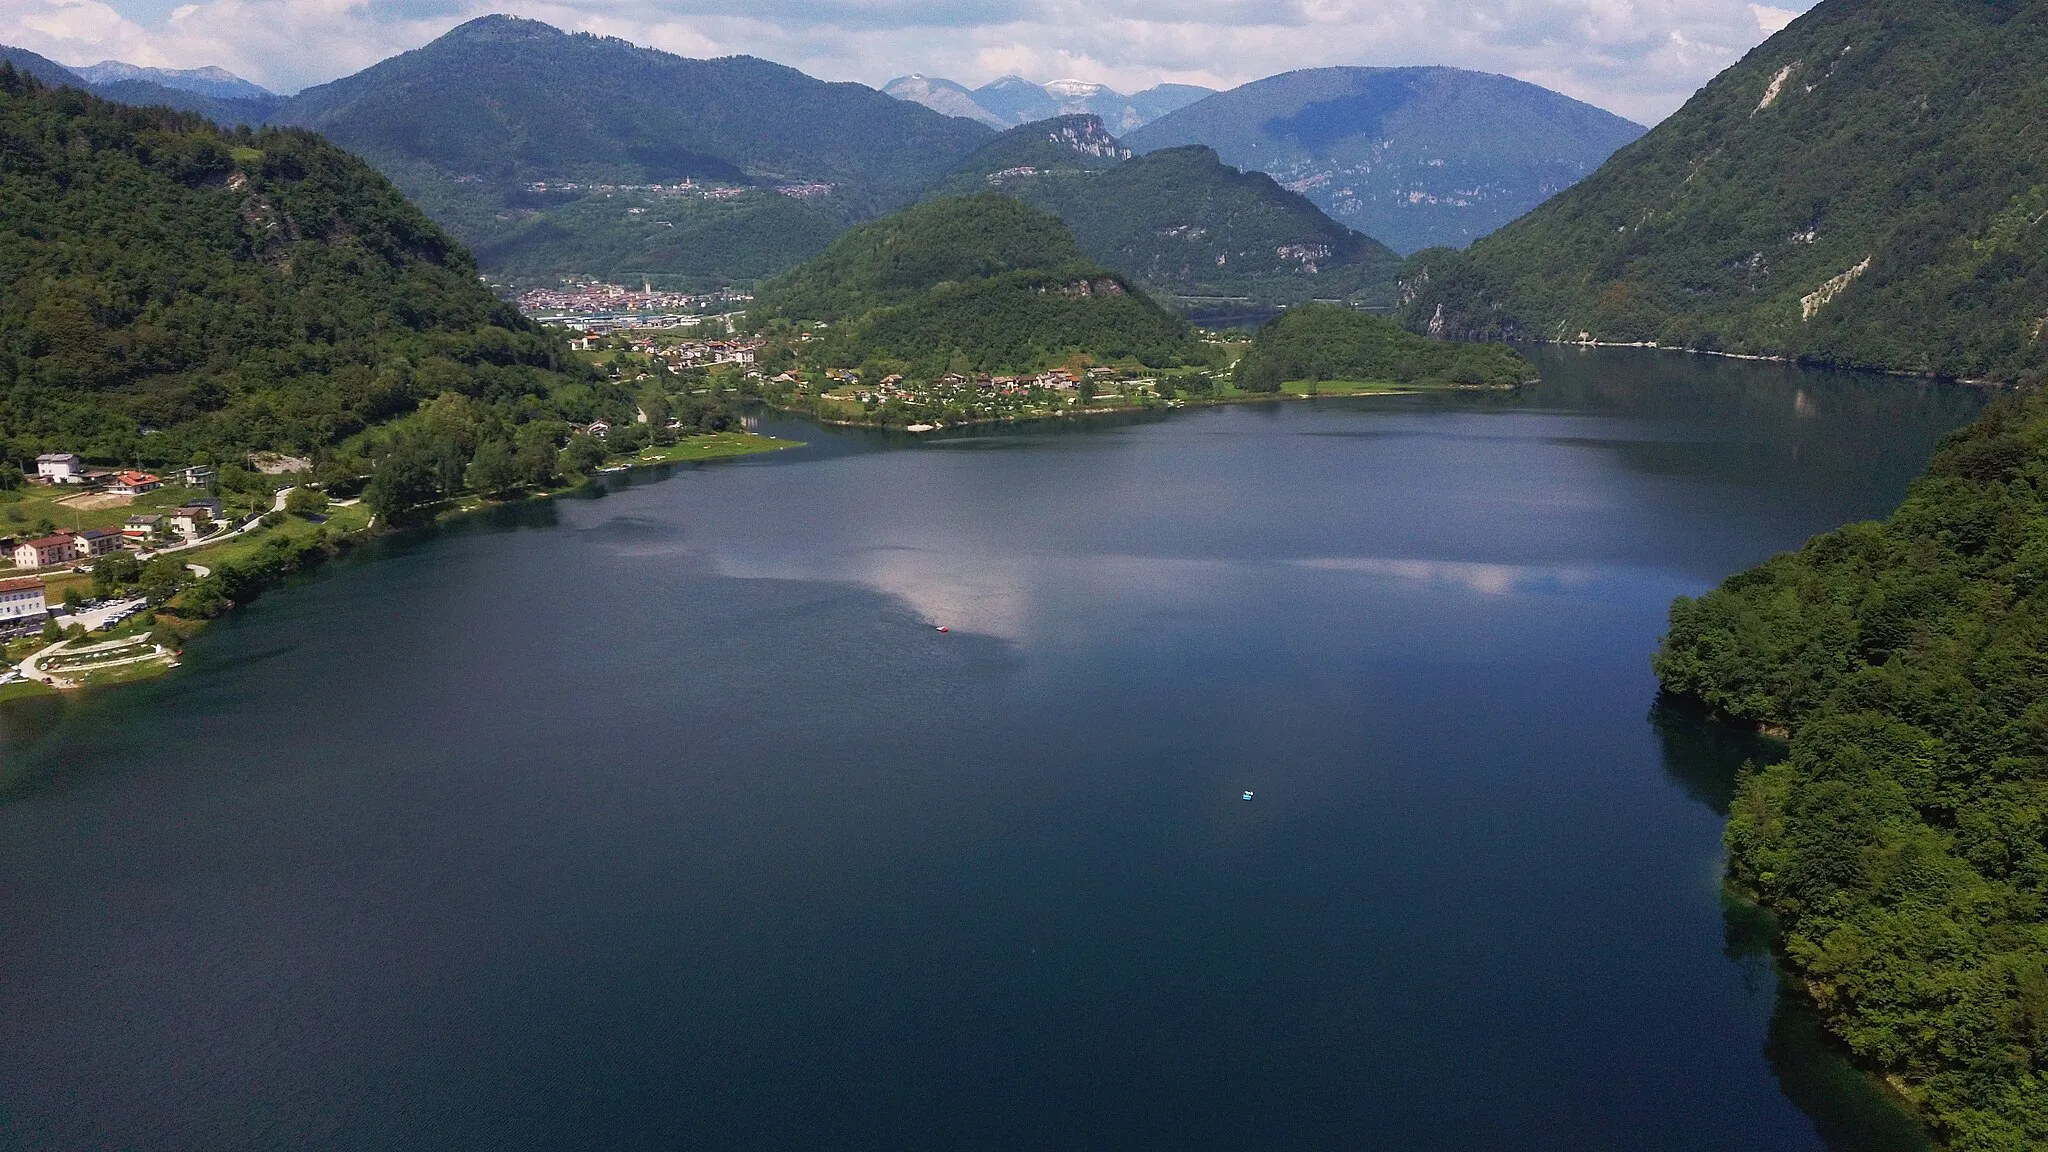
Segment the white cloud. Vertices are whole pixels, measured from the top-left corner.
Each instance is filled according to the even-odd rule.
[[[1749,6],[1755,17],[1759,29],[1767,35],[1781,31],[1802,13],[1797,11],[1751,3]]]
[[[691,55],[753,53],[825,77],[877,84],[912,70],[975,84],[1012,71],[1040,80],[1071,76],[1104,81],[1127,91],[1170,80],[1226,87],[1285,70],[1341,64],[1447,64],[1515,75],[1644,121],[1655,121],[1797,12],[1732,0],[189,0],[172,9],[166,0],[0,0],[0,39],[76,65],[109,58],[180,68],[216,64],[283,91],[331,79],[427,41],[465,19],[502,10]]]

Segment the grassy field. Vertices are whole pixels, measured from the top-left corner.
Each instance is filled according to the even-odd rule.
[[[1405,394],[1428,390],[1427,386],[1405,385],[1390,381],[1320,381],[1312,382],[1303,380],[1283,382],[1282,390],[1286,395],[1304,397],[1308,396],[1333,397],[1379,394]]]
[[[312,536],[325,526],[331,535],[357,532],[367,527],[371,512],[361,503],[349,506],[331,508],[324,523],[317,523],[295,515],[287,515],[283,523],[273,528],[260,528],[229,541],[172,554],[182,562],[214,568],[223,563],[245,558],[254,554],[270,539],[280,536],[293,539]]]
[[[56,690],[40,682],[24,680],[19,680],[0,686],[0,703],[36,696],[54,695]]]
[[[620,458],[622,463],[645,464],[700,461],[740,456],[800,446],[799,442],[741,432],[723,432],[685,438],[668,447],[649,447],[632,456]]]

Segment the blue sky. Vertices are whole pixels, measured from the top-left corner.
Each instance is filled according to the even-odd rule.
[[[1701,85],[1816,0],[1723,0],[475,0],[0,0],[0,40],[78,66],[109,58],[167,67],[218,65],[282,92],[333,79],[420,44],[471,17],[502,10],[693,56],[753,54],[794,66],[820,77],[876,84],[915,71],[975,84],[1012,72],[1039,81],[1070,77],[1105,82],[1128,92],[1167,80],[1226,87],[1289,69],[1333,65],[1446,64],[1514,75],[1651,124],[1670,113]]]

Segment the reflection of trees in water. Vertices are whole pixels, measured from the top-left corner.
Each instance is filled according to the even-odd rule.
[[[1802,478],[1832,488],[1850,476],[1878,502],[1871,515],[1887,511],[1924,467],[1940,437],[1978,417],[1989,398],[1985,391],[1948,383],[1646,350],[1524,348],[1543,375],[1542,387],[1526,394],[1526,402],[1653,422],[1682,421],[1694,431],[1709,431],[1710,440],[1603,441],[1632,469],[1651,474],[1705,476],[1742,484],[1763,476]]]
[[[1783,758],[1787,748],[1783,742],[1714,721],[1708,711],[1689,702],[1661,697],[1648,717],[1661,742],[1667,775],[1693,798],[1722,816],[1728,815],[1738,773],[1746,763],[1771,764]]]
[[[52,742],[72,704],[70,696],[38,695],[0,703],[0,803],[49,779],[54,767],[51,761]]]
[[[1777,995],[1762,1052],[1786,1097],[1812,1121],[1824,1144],[1834,1152],[1930,1152],[1935,1146],[1919,1123],[1893,1100],[1874,1078],[1855,1067],[1824,1029],[1796,988],[1789,987],[1775,957],[1778,923],[1768,910],[1730,896],[1724,898],[1724,952],[1738,966],[1751,990],[1775,989]],[[1695,799],[1725,817],[1739,772],[1746,763],[1770,763],[1785,754],[1784,743],[1716,722],[1706,710],[1677,700],[1659,699],[1647,718],[1660,739],[1667,776]]]

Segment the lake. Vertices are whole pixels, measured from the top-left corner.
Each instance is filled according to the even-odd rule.
[[[1777,994],[1766,924],[1721,900],[1720,815],[1736,765],[1774,750],[1659,702],[1648,664],[1671,602],[1832,526],[1889,512],[1943,433],[1970,420],[1982,397],[1935,384],[1627,351],[1538,350],[1546,383],[1526,392],[1298,402],[921,440],[769,422],[810,446],[767,457],[616,478],[589,496],[508,509],[376,546],[261,600],[196,640],[175,676],[74,701],[23,702],[0,717],[0,1144],[23,1149],[1257,1148],[1906,1149],[1919,1139]]]

